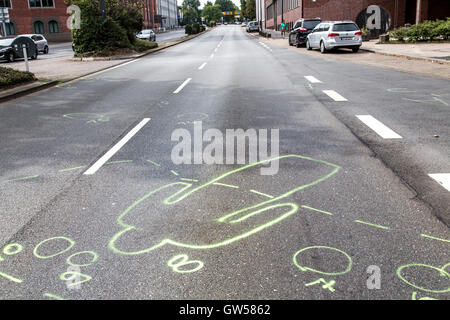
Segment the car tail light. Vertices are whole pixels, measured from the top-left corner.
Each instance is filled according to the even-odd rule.
[[[334,37],[339,36],[339,33],[330,33],[329,32],[328,37]]]
[[[356,35],[362,35],[362,33],[363,32],[359,31],[354,34]]]
[[[309,30],[307,28],[299,27],[298,30],[302,32],[306,32]]]

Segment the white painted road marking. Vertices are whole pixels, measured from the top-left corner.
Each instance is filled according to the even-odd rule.
[[[440,184],[446,189],[449,191],[450,191],[450,173],[439,173],[435,174],[430,174],[428,175]]]
[[[334,90],[324,90],[322,91],[335,101],[349,101]]]
[[[402,139],[402,136],[401,136],[382,123],[371,115],[357,115],[355,116],[384,139]]]
[[[321,83],[323,82],[319,80],[313,76],[304,76],[309,82],[314,83]]]
[[[95,174],[100,167],[101,167],[131,139],[146,123],[150,121],[150,118],[145,118],[137,125],[125,136],[115,145],[106,153],[89,168],[89,169],[84,172],[85,175],[90,175]]]
[[[210,56],[211,60],[214,56],[214,53],[213,52]]]
[[[187,79],[172,93],[176,94],[180,92],[192,79],[193,78],[189,78]]]
[[[217,52],[218,48],[215,48],[214,52]]]
[[[207,63],[208,62],[204,62],[198,69],[198,70],[202,70],[205,66]]]

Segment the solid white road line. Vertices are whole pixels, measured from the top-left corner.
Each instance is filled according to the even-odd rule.
[[[322,91],[335,101],[349,101],[334,90],[324,90]]]
[[[430,174],[428,175],[440,184],[446,189],[449,191],[450,191],[450,173],[440,173],[436,174]]]
[[[213,52],[210,56],[211,60],[214,56],[214,53]]]
[[[313,76],[304,76],[309,82],[314,83],[321,83],[323,82],[319,80]]]
[[[205,62],[197,69],[200,70],[201,70],[206,66],[207,62]]]
[[[87,170],[83,173],[86,175],[91,175],[96,173],[98,169],[104,165],[108,160],[128,142],[146,123],[150,121],[150,118],[145,118],[137,125],[125,136],[115,145],[106,153],[98,160]]]
[[[357,115],[355,116],[384,139],[402,139],[402,136],[401,136],[382,123],[371,115]]]
[[[172,93],[176,94],[180,92],[192,79],[193,78],[189,78],[187,79]]]

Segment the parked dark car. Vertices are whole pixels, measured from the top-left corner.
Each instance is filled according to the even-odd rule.
[[[38,55],[38,49],[36,44],[31,38],[24,36],[19,36],[14,38],[6,38],[0,39],[0,59],[3,59],[12,62],[17,59],[23,59],[24,57],[23,49],[23,45],[25,45],[27,49],[27,56],[31,59],[36,59]]]
[[[289,45],[293,46],[294,45],[298,47],[305,44],[308,34],[321,22],[321,18],[316,18],[312,19],[300,19],[296,21],[292,30],[290,31],[289,36]]]

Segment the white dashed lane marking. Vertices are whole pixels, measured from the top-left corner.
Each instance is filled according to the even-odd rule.
[[[189,78],[187,79],[172,93],[176,94],[180,92],[192,79],[193,78]]]
[[[309,82],[314,83],[321,83],[323,82],[319,80],[313,76],[305,76],[305,77]]]
[[[378,120],[372,116],[370,115],[357,115],[355,116],[384,139],[402,139],[402,136],[401,136],[395,132]]]
[[[200,70],[201,70],[206,66],[207,62],[205,62],[197,69]]]
[[[335,101],[348,101],[347,99],[335,91],[333,90],[324,90],[322,91]]]
[[[450,173],[437,173],[435,174],[430,174],[428,175],[440,184],[446,189],[449,191],[450,191]]]

